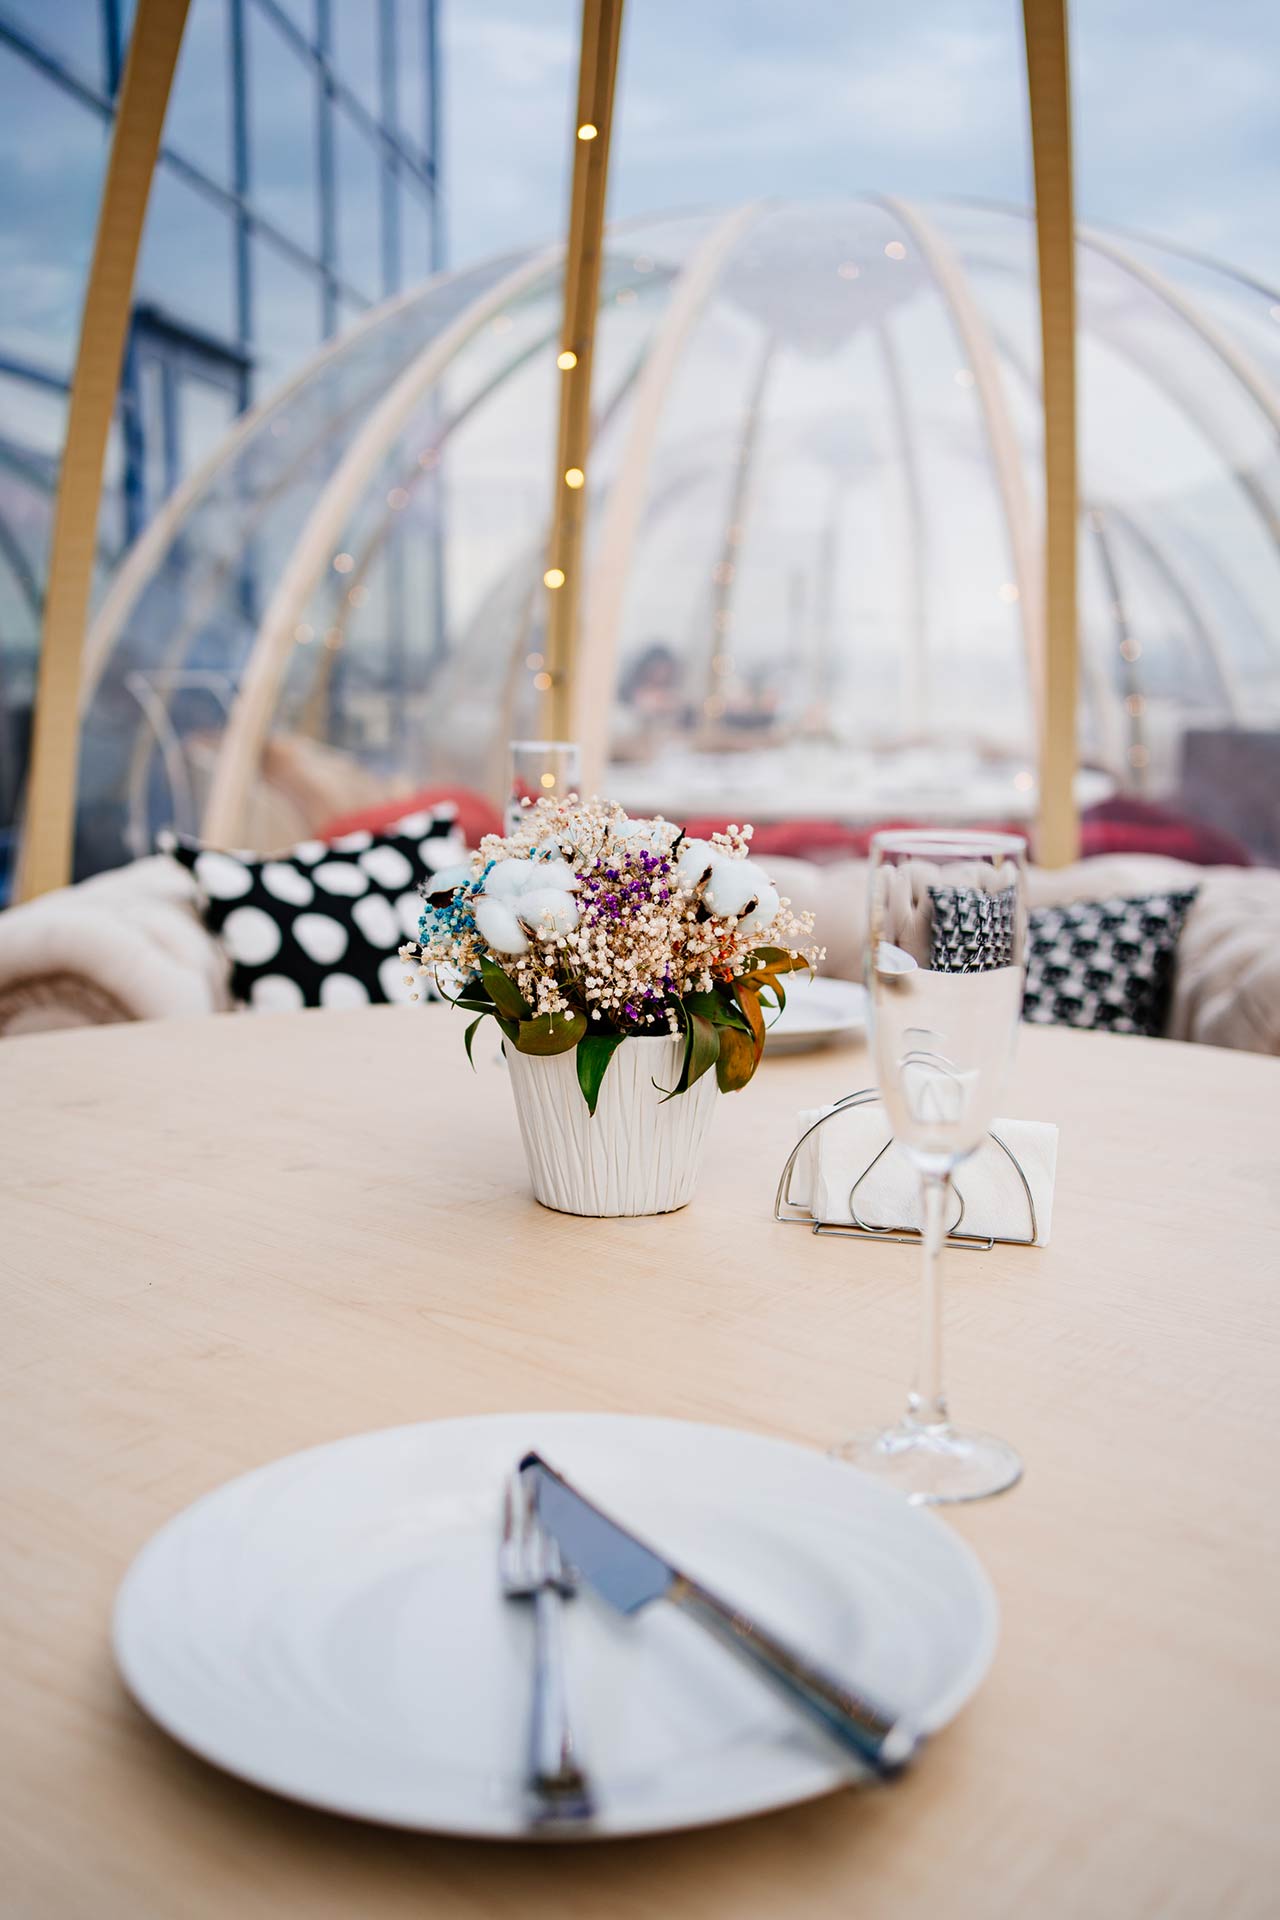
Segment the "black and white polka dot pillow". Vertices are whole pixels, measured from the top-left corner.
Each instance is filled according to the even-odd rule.
[[[443,806],[402,819],[381,833],[353,832],[331,842],[307,841],[276,857],[218,851],[168,834],[157,843],[192,873],[200,895],[203,922],[230,956],[232,997],[253,1011],[276,1011],[312,1006],[339,1007],[408,1000],[413,992],[436,997],[426,979],[405,985],[406,966],[397,953],[403,941],[416,938],[422,903],[419,888],[428,875],[467,857],[454,808]]]

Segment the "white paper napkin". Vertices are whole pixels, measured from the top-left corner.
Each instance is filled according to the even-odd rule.
[[[790,1198],[824,1224],[854,1224],[854,1206],[859,1220],[867,1226],[921,1229],[919,1175],[905,1151],[892,1141],[888,1114],[877,1102],[836,1112],[830,1107],[800,1112],[798,1130],[801,1134],[826,1114],[833,1115],[803,1145],[792,1174]],[[954,1186],[965,1201],[961,1232],[999,1239],[1026,1239],[1031,1227],[1026,1193],[1016,1168],[996,1141],[990,1138],[955,1171]],[[1051,1226],[1058,1134],[1055,1124],[997,1118],[992,1127],[1020,1163],[1035,1202],[1036,1245],[1047,1245]],[[955,1226],[959,1206],[953,1203],[947,1227]]]

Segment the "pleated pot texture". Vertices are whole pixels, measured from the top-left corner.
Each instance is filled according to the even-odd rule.
[[[714,1071],[704,1074],[688,1092],[664,1102],[663,1090],[673,1087],[680,1073],[684,1049],[683,1037],[627,1038],[613,1055],[602,1084],[595,1115],[590,1114],[578,1081],[574,1051],[548,1057],[521,1054],[508,1044],[505,1051],[533,1192],[540,1203],[551,1209],[585,1216],[608,1217],[658,1214],[681,1208],[691,1199],[718,1091]]]

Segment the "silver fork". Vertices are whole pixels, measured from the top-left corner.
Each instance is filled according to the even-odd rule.
[[[503,1535],[499,1555],[499,1574],[506,1598],[532,1601],[534,1613],[534,1670],[526,1786],[532,1817],[536,1824],[589,1820],[595,1808],[587,1778],[579,1763],[569,1714],[561,1624],[562,1603],[576,1591],[576,1576],[563,1563],[557,1542],[543,1529],[536,1512],[536,1478],[516,1472],[509,1478],[504,1496]]]

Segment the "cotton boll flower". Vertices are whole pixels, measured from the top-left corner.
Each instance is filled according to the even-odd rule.
[[[529,942],[511,905],[505,900],[482,895],[475,901],[474,916],[477,930],[490,948],[500,954],[518,956],[529,952]]]
[[[682,885],[691,888],[696,887],[721,859],[710,842],[700,839],[686,840],[682,847],[676,869],[677,877]]]
[[[498,860],[486,876],[483,892],[486,896],[514,903],[531,893],[549,888],[564,892],[575,890],[579,883],[573,869],[562,859],[547,860],[517,857]]]
[[[522,858],[506,858],[496,861],[485,877],[482,894],[493,900],[511,900],[523,893],[534,883],[534,870],[530,861]]]
[[[756,906],[738,921],[738,931],[742,933],[752,933],[760,931],[774,920],[781,907],[780,897],[775,887],[766,880],[760,888]]]
[[[465,862],[444,868],[431,875],[423,886],[424,898],[433,903],[452,895],[460,887],[468,883],[472,877],[471,863]]]
[[[531,878],[526,891],[551,889],[567,892],[576,890],[579,885],[579,877],[564,859],[553,858],[530,863]]]
[[[531,890],[521,896],[514,904],[522,925],[537,936],[545,939],[568,934],[576,928],[579,917],[577,905],[571,894],[562,889],[549,887]]]
[[[777,909],[777,896],[763,870],[754,861],[729,859],[716,855],[713,861],[711,874],[703,895],[706,906],[717,918],[743,915],[767,888],[773,894],[775,913]]]

